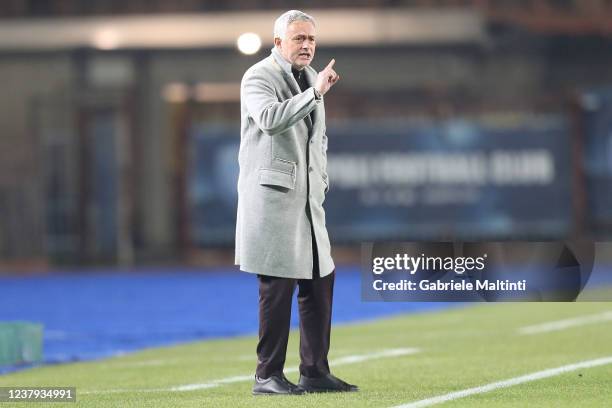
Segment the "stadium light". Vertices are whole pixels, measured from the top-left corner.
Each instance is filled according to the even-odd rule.
[[[118,48],[120,41],[120,36],[118,31],[112,28],[104,28],[95,32],[93,38],[92,42],[94,47],[103,50],[110,50]]]
[[[237,41],[237,46],[240,52],[247,55],[252,55],[259,51],[261,47],[261,39],[258,34],[252,33],[244,33],[240,35]]]

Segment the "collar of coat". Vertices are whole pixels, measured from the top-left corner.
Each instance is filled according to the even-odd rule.
[[[286,60],[281,54],[275,46],[271,50],[271,55],[272,61],[276,63],[277,66],[285,76],[290,85],[293,89],[294,94],[300,93],[301,91],[297,82],[292,72],[292,67],[291,63]],[[307,86],[311,87],[314,85],[316,78],[316,72],[313,68],[309,66],[305,66],[302,71],[306,80]]]
[[[272,59],[284,74],[286,80],[293,90],[293,94],[297,96],[301,91],[297,82],[292,72],[292,66],[281,54],[275,46],[271,50],[271,57]],[[313,86],[315,79],[316,71],[307,65],[303,70],[308,86]],[[316,114],[313,110],[312,115],[308,115],[305,119],[309,129],[313,129],[313,121],[316,121]]]
[[[279,65],[282,69],[283,71],[289,75],[293,76],[292,71],[292,66],[281,54],[275,46],[271,50],[271,54],[275,60]]]

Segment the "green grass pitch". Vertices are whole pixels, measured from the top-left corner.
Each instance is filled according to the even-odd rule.
[[[339,365],[331,370],[338,376],[361,387],[361,392],[348,394],[313,394],[302,396],[251,396],[252,380],[239,380],[254,373],[256,340],[254,336],[200,342],[147,350],[106,360],[35,368],[0,377],[0,386],[77,386],[77,403],[53,403],[52,407],[278,407],[388,407],[416,401],[579,362],[612,356],[612,319],[604,320],[539,334],[523,335],[518,331],[521,327],[576,317],[599,315],[612,309],[612,303],[583,303],[512,304],[487,304],[457,308],[440,312],[405,315],[358,324],[336,325],[333,330],[330,360],[400,348],[418,348],[419,353],[376,358]],[[445,402],[440,406],[459,407],[612,407],[612,363],[570,372]],[[286,367],[295,367],[298,363],[298,332],[292,331]],[[186,391],[173,391],[169,388],[189,384],[203,384],[231,379],[217,386]],[[0,402],[0,407],[40,407],[48,404]],[[288,378],[297,381],[297,372],[290,372]]]

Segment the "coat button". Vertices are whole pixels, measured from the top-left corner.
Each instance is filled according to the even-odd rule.
[[[311,139],[310,142],[312,145],[314,143],[314,139]]]
[[[312,172],[313,171],[313,167],[311,166],[309,166],[308,170],[310,171],[308,172]]]

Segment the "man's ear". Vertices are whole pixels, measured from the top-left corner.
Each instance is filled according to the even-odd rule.
[[[275,47],[280,48],[281,43],[281,39],[277,37],[274,38],[274,43]]]

